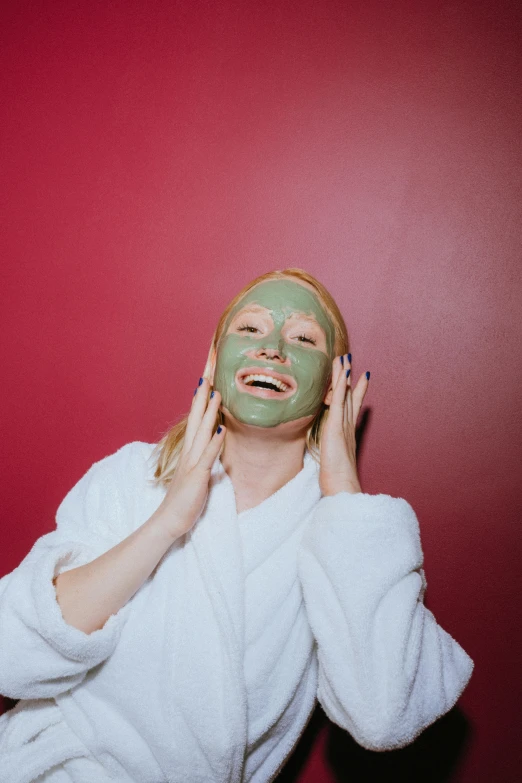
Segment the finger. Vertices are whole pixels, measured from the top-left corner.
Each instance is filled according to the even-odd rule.
[[[346,372],[343,365],[340,372],[338,370],[337,378],[333,390],[332,398],[330,406],[329,419],[332,422],[333,426],[341,428],[343,426],[344,408],[344,403],[346,391]]]
[[[213,430],[215,425],[221,401],[221,396],[218,391],[214,391],[209,400],[208,405],[197,432],[194,437],[190,452],[191,458],[191,462],[195,464],[200,458],[203,451],[206,447],[211,439]]]
[[[337,381],[339,375],[343,369],[343,365],[344,357],[340,356],[336,356],[332,363],[332,377],[331,379],[332,387],[334,387]]]
[[[221,424],[216,431],[208,444],[203,451],[198,462],[198,466],[207,470],[211,469],[216,459],[223,444],[226,432],[226,428]]]
[[[369,382],[364,373],[359,379],[355,388],[353,391],[353,423],[356,424],[364,398],[368,388]]]
[[[209,379],[202,378],[196,388],[193,398],[191,409],[187,420],[187,424],[184,441],[183,452],[186,453],[191,449],[195,435],[198,430],[207,406],[208,395],[210,387]]]
[[[352,400],[351,377],[351,369],[350,364],[346,356],[346,361],[349,366],[345,373],[346,377],[346,394],[344,408],[344,416],[343,421],[346,433],[346,428],[352,426],[353,406]]]
[[[346,405],[345,405],[347,413],[347,418],[349,426],[354,426],[353,417],[353,396],[351,386],[351,384],[348,384],[346,401]],[[351,372],[348,381],[348,383],[351,379]]]

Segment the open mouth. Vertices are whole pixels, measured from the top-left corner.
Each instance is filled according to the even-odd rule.
[[[297,385],[295,381],[291,376],[281,374],[270,369],[264,370],[258,366],[241,369],[236,375],[236,384],[240,391],[246,392],[262,398],[273,399],[285,399],[292,395],[297,389]]]

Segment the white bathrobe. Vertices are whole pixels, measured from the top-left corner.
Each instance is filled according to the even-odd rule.
[[[255,508],[237,514],[233,486],[218,458],[213,466],[207,506],[195,526],[166,552],[154,571],[127,604],[100,629],[88,635],[65,622],[56,599],[53,575],[90,561],[117,544],[148,519],[164,497],[165,489],[153,486],[152,444],[133,441],[93,465],[67,495],[56,513],[56,529],[38,539],[21,564],[0,581],[0,693],[22,701],[0,718],[0,780],[4,783],[56,782],[93,783],[264,783],[274,779],[298,741],[318,699],[329,718],[350,733],[364,748],[382,750],[403,747],[454,705],[470,679],[474,662],[422,604],[425,584],[418,520],[408,501],[383,494],[345,493],[321,499],[317,465],[307,452],[301,473]]]

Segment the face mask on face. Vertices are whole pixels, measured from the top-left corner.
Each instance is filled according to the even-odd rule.
[[[218,347],[214,386],[222,395],[222,404],[238,421],[263,427],[270,427],[317,413],[327,389],[333,355],[335,335],[333,324],[314,292],[288,279],[263,282],[247,293],[231,313],[225,325],[224,334]],[[271,318],[270,328],[262,327],[263,333],[248,331],[238,332],[236,327],[227,335],[227,330],[238,312],[251,303],[268,310]],[[326,336],[326,352],[295,337],[303,331],[289,328],[288,318],[301,314],[314,317]],[[278,391],[273,387],[262,389],[247,385],[253,374],[266,376],[278,382]],[[247,325],[252,319],[246,314],[244,320]]]

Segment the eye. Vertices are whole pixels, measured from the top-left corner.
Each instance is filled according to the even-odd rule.
[[[244,324],[242,325],[237,327],[237,331],[241,332],[242,331],[246,331],[252,333],[253,333],[260,330],[258,328],[248,324]]]
[[[316,341],[313,339],[303,334],[297,336],[297,339],[302,342],[307,342],[316,345]]]

